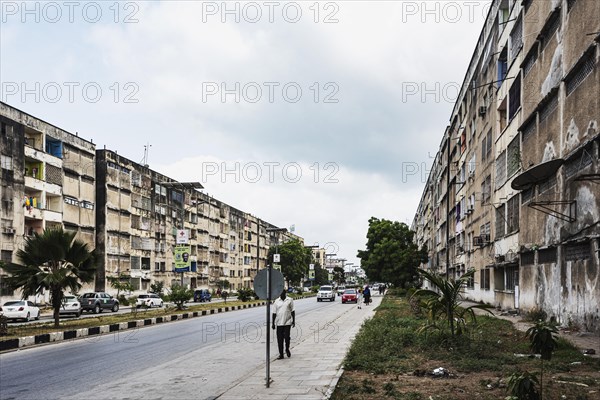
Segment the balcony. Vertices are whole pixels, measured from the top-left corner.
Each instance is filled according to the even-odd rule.
[[[45,188],[45,182],[36,178],[29,176],[25,176],[25,187],[33,189],[39,191],[43,191]]]
[[[24,212],[25,218],[33,219],[38,220],[43,220],[44,214],[44,210],[39,208],[32,207],[24,208]]]
[[[47,222],[56,222],[61,223],[62,221],[62,214],[63,213],[50,210],[44,210],[43,216]]]
[[[24,148],[24,152],[25,156],[36,160],[44,162],[59,168],[62,168],[62,159],[51,155],[42,151],[26,145]]]

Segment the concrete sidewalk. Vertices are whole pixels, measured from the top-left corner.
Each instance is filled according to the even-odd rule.
[[[317,337],[313,335],[308,336],[298,343],[291,342],[291,358],[277,359],[276,342],[272,349],[272,355],[270,373],[272,381],[268,389],[265,384],[266,370],[265,364],[245,379],[239,382],[215,399],[224,400],[268,399],[287,400],[313,400],[328,399],[332,393],[343,370],[341,365],[346,353],[364,321],[375,314],[374,310],[380,303],[383,297],[377,295],[369,306],[362,305],[362,309],[358,309],[356,305],[346,305],[353,308],[334,321],[335,335],[325,330]]]

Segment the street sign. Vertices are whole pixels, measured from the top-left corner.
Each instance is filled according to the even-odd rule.
[[[190,250],[191,252],[190,246],[179,245],[175,247],[174,252],[175,268],[175,272],[190,272]]]
[[[268,296],[267,295],[267,277],[268,269],[263,269],[259,271],[254,279],[254,290],[257,295],[260,299],[266,300]],[[271,296],[270,300],[273,300],[279,297],[284,288],[284,282],[283,275],[279,270],[271,269]]]
[[[273,257],[273,262],[275,263],[279,263],[280,261],[280,254],[274,254]]]
[[[314,270],[314,264],[309,264],[309,270]]]
[[[314,280],[315,278],[315,271],[313,270],[309,270],[309,280]]]
[[[177,231],[176,244],[188,244],[189,240],[189,238],[188,231],[184,229],[178,229]]]
[[[272,268],[275,270],[281,271],[281,265],[279,264],[273,264]]]

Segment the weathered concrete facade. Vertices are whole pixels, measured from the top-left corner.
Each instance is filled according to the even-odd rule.
[[[17,262],[16,253],[25,243],[25,238],[47,228],[62,226],[65,230],[77,232],[77,238],[87,243],[90,249],[94,249],[95,223],[94,211],[95,203],[95,171],[94,167],[95,145],[90,142],[1,102],[0,111],[2,174],[0,187],[2,227],[0,235],[0,244],[3,262]],[[2,284],[2,274],[0,270],[0,301],[19,295],[13,293]],[[49,300],[46,294],[34,300],[39,301]]]
[[[96,289],[114,292],[106,278],[122,276],[131,281],[136,291],[147,291],[152,283],[161,281],[168,287],[183,280],[184,285],[191,288],[207,288],[216,289],[219,281],[228,280],[232,290],[251,287],[258,269],[265,267],[269,247],[285,237],[298,237],[289,233],[281,234],[267,234],[266,229],[274,226],[196,190],[180,186],[177,181],[119,155],[111,150],[97,150],[96,182],[97,204],[96,214],[97,228],[96,247],[103,269],[97,276]],[[188,232],[191,269],[183,274],[175,271],[174,251],[177,232],[180,228]],[[257,250],[257,241],[260,236],[260,254]]]
[[[453,277],[473,268],[477,271],[467,291],[469,297],[502,307],[525,311],[537,308],[544,310],[563,324],[573,323],[585,329],[600,331],[599,213],[600,197],[599,132],[600,106],[600,48],[600,2],[593,0],[538,0],[518,1],[498,0],[493,2],[427,183],[413,225],[418,243],[428,245],[430,256],[429,268]]]

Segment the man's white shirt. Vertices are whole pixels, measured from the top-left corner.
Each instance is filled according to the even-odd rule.
[[[278,326],[291,325],[293,320],[292,317],[292,312],[295,311],[294,306],[294,302],[290,297],[286,297],[285,300],[281,300],[281,298],[277,298],[274,304],[274,308],[273,312],[276,316],[273,323]]]

